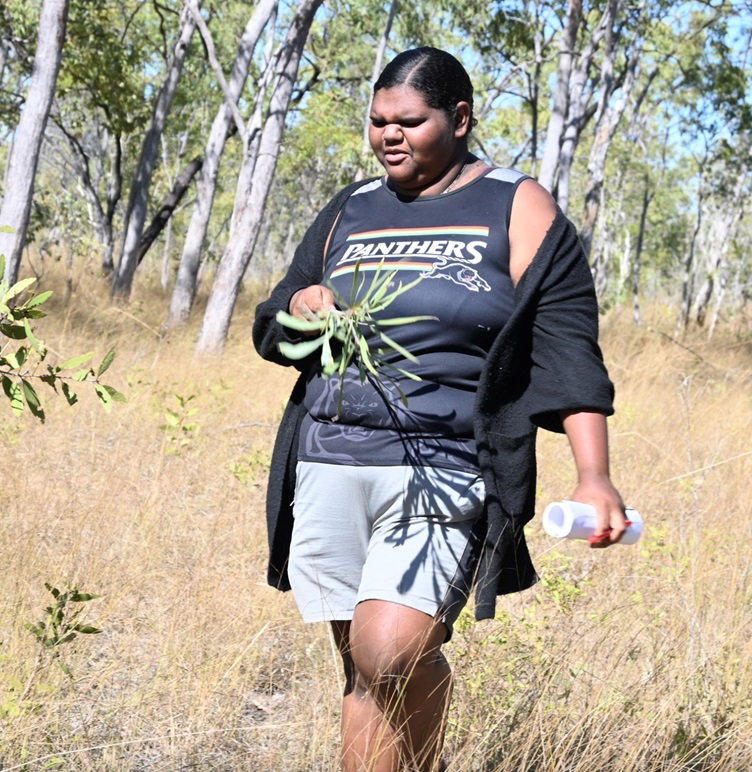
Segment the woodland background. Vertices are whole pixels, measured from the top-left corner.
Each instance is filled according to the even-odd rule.
[[[602,346],[617,390],[617,414],[610,420],[614,479],[627,501],[645,515],[646,531],[638,545],[594,553],[578,543],[552,541],[534,521],[527,534],[541,581],[533,590],[500,601],[496,620],[474,625],[469,607],[446,651],[458,673],[446,744],[450,770],[481,772],[631,770],[742,772],[752,768],[752,523],[752,340],[750,332],[750,44],[752,9],[746,2],[412,2],[188,3],[151,0],[5,0],[0,7],[0,164],[3,169],[0,250],[7,258],[5,285],[32,276],[38,291],[54,290],[33,328],[54,361],[91,349],[97,360],[118,352],[106,376],[128,401],[103,412],[96,394],[83,388],[72,408],[47,389],[44,425],[28,410],[0,410],[0,770],[336,770],[341,671],[324,626],[303,627],[291,598],[266,587],[263,505],[271,445],[294,374],[260,361],[249,344],[253,309],[284,269],[305,227],[339,185],[378,171],[363,143],[372,74],[395,52],[420,43],[444,46],[460,55],[476,82],[477,154],[538,177],[577,225],[591,261],[602,310]],[[540,437],[538,508],[572,491],[572,465],[565,439],[545,434]],[[19,375],[7,362],[18,342],[1,345],[3,378]]]
[[[344,183],[378,171],[363,138],[373,75],[394,52],[423,43],[449,48],[465,62],[475,81],[478,128],[473,149],[495,164],[519,168],[546,185],[580,229],[604,308],[628,302],[639,324],[641,300],[661,295],[677,306],[676,332],[692,324],[705,325],[711,334],[721,317],[741,323],[750,294],[748,202],[752,113],[749,66],[752,13],[743,1],[679,2],[672,0],[478,3],[473,0],[397,3],[306,0],[298,5],[273,2],[149,2],[145,0],[6,0],[0,12],[0,158],[5,170],[1,222],[16,232],[0,235],[0,249],[8,258],[7,280],[15,280],[21,271],[42,277],[50,260],[65,260],[72,294],[83,271],[101,272],[116,301],[138,299],[139,284],[158,279],[164,292],[164,327],[180,327],[193,312],[204,314],[197,350],[221,351],[245,276],[272,278],[283,268],[304,228],[331,194]],[[206,308],[192,308],[197,294],[207,297]]]

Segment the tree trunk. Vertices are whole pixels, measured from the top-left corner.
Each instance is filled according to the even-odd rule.
[[[610,20],[600,81],[601,87],[601,97],[595,129],[595,138],[591,149],[588,167],[589,179],[585,199],[585,211],[580,232],[580,236],[586,255],[590,255],[595,227],[602,196],[602,189],[605,178],[606,162],[614,136],[627,106],[636,75],[638,56],[636,52],[629,58],[618,98],[614,103],[612,96],[619,87],[614,76],[614,61],[617,54],[618,38],[612,33],[621,7],[621,0],[610,0],[609,5]]]
[[[226,98],[219,109],[211,128],[205,151],[204,163],[197,185],[197,196],[185,241],[170,306],[169,314],[165,327],[170,328],[183,324],[188,318],[194,301],[201,250],[205,240],[215,194],[221,158],[233,121],[232,111]],[[246,82],[253,53],[262,32],[277,5],[277,0],[260,0],[247,24],[241,39],[228,86],[229,96],[237,102]]]
[[[168,220],[180,202],[194,177],[201,169],[203,162],[202,157],[196,157],[182,170],[176,179],[170,192],[149,226],[143,233],[139,243],[137,255],[137,264],[141,263],[150,247],[164,228]]]
[[[181,74],[187,52],[195,27],[195,21],[187,5],[181,17],[182,23],[181,32],[173,53],[172,61],[168,68],[167,77],[160,90],[156,100],[149,128],[144,139],[138,164],[133,180],[125,222],[125,233],[119,265],[113,282],[112,293],[115,298],[127,299],[130,295],[135,271],[138,264],[139,247],[146,219],[149,188],[159,154],[160,141]]]
[[[267,102],[267,94],[276,77],[277,67],[284,50],[284,46],[275,51],[277,22],[276,10],[267,33],[264,58],[264,70],[257,87],[252,114],[248,122],[248,128],[245,139],[244,156],[237,182],[232,215],[230,222],[230,238],[240,217],[240,213],[245,206],[250,196],[258,150],[264,121],[264,106]]]
[[[749,170],[743,167],[739,173],[733,193],[730,198],[721,200],[716,206],[705,241],[706,263],[705,278],[697,294],[693,309],[693,315],[698,326],[704,326],[707,310],[717,285],[725,287],[725,276],[727,272],[728,254],[734,230],[742,211],[741,201]]]
[[[582,18],[582,0],[570,0],[567,21],[562,36],[559,56],[557,78],[553,101],[553,108],[549,121],[538,180],[543,187],[552,192],[554,188],[555,175],[559,160],[563,133],[569,104],[570,82],[578,33]]]
[[[385,27],[377,48],[372,74],[369,86],[372,88],[382,70],[384,57],[386,48],[397,10],[399,0],[391,0],[390,6]],[[369,157],[371,152],[369,136],[371,97],[369,88],[369,94],[364,118],[363,141],[361,155],[364,160],[358,171],[356,178],[359,180],[364,178],[366,165],[365,159]]]
[[[101,267],[104,276],[111,276],[114,269],[114,229],[113,224],[116,208],[121,196],[122,186],[122,138],[118,135],[114,135],[114,148],[111,152],[108,147],[113,138],[105,128],[103,137],[101,127],[95,124],[96,145],[92,151],[91,143],[84,147],[78,137],[64,126],[59,116],[54,120],[67,141],[72,155],[72,163],[83,187],[85,195],[90,205],[90,218],[97,233],[97,237],[101,246]],[[107,175],[104,203],[100,198],[101,181]],[[105,169],[105,159],[109,153],[111,155],[109,175]]]
[[[647,217],[650,205],[655,194],[655,190],[651,191],[650,186],[649,177],[646,173],[645,178],[645,187],[643,197],[636,249],[634,261],[632,268],[632,280],[631,287],[633,314],[633,324],[638,327],[641,323],[641,318],[639,298],[639,289],[641,265],[641,261],[647,222]]]
[[[286,115],[297,76],[299,64],[313,18],[323,0],[301,0],[292,23],[279,59],[278,74],[261,137],[255,165],[251,195],[239,212],[239,217],[218,267],[203,322],[196,349],[198,354],[218,353],[223,349],[242,279],[254,249],[280,150]]]
[[[694,227],[690,239],[684,263],[684,275],[682,285],[682,299],[675,333],[677,337],[685,331],[688,323],[694,292],[694,284],[696,276],[695,257],[698,238],[703,221],[704,195],[703,187],[704,181],[701,177],[698,189],[697,214]]]
[[[31,79],[24,107],[19,120],[7,165],[5,195],[0,208],[0,225],[12,227],[13,233],[0,232],[0,253],[6,256],[5,280],[11,284],[17,282],[30,215],[36,170],[45,128],[52,104],[60,64],[69,4],[67,0],[44,0],[41,13],[37,46]]]
[[[610,14],[606,11],[588,39],[586,44],[577,59],[577,64],[570,76],[568,103],[565,126],[559,142],[560,146],[558,161],[559,174],[556,184],[556,195],[557,203],[566,215],[568,211],[571,182],[571,173],[577,148],[585,126],[596,111],[596,106],[588,103],[592,95],[586,94],[586,87],[590,79],[590,70],[597,51],[611,23]]]

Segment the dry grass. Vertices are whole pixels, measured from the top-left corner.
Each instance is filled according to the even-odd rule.
[[[3,408],[0,447],[3,460],[0,592],[0,769],[133,770],[335,770],[338,751],[339,669],[324,626],[304,627],[290,598],[265,586],[266,541],[263,514],[266,463],[292,374],[260,361],[250,344],[252,297],[243,297],[226,353],[219,361],[194,361],[195,328],[166,340],[157,335],[165,300],[147,286],[128,311],[111,309],[104,294],[83,277],[77,290],[77,309],[61,303],[39,331],[54,348],[70,356],[93,347],[100,358],[113,343],[119,352],[109,380],[130,398],[107,416],[87,393],[73,410],[48,399],[48,424],[13,419]],[[635,330],[626,316],[605,319],[603,346],[618,390],[617,413],[611,423],[614,476],[627,501],[644,513],[647,531],[639,545],[592,553],[580,543],[553,543],[534,522],[528,540],[544,581],[532,591],[500,601],[498,620],[475,625],[464,616],[447,651],[457,673],[447,749],[451,772],[642,770],[740,771],[752,769],[752,667],[750,553],[752,482],[752,341],[718,337],[712,346],[699,337],[676,344],[663,334],[674,322],[654,314],[653,326]],[[70,677],[23,626],[40,620],[52,599],[43,583],[102,595],[83,605],[82,620],[104,629],[58,648]],[[569,452],[563,437],[541,437],[539,503],[566,496],[573,484]],[[196,428],[187,432],[162,430],[168,409]]]

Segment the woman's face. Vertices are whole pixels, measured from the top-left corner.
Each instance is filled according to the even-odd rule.
[[[469,106],[465,101],[457,104],[457,120],[452,120],[444,111],[429,106],[420,92],[405,84],[378,90],[373,99],[370,115],[369,139],[373,150],[398,192],[414,196],[439,194],[446,186],[446,179],[454,179],[457,173],[456,165],[464,163],[466,152],[466,136],[469,123]]]

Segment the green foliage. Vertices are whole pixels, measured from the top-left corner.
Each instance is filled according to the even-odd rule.
[[[36,279],[26,278],[12,285],[0,280],[0,384],[13,414],[21,415],[26,407],[34,417],[44,422],[46,413],[36,388],[40,383],[63,395],[69,406],[79,401],[73,385],[86,382],[91,383],[105,410],[110,413],[113,402],[125,402],[125,397],[110,385],[102,383],[100,379],[114,361],[115,351],[110,350],[96,369],[88,366],[93,354],[89,353],[70,358],[58,365],[44,364],[48,354],[47,346],[38,339],[30,322],[47,315],[39,308],[52,296],[50,291],[35,295],[30,290]],[[0,276],[4,275],[5,259],[0,254]]]
[[[164,432],[167,445],[165,452],[169,455],[179,455],[194,442],[200,427],[199,422],[191,419],[199,412],[198,408],[190,406],[196,395],[184,396],[174,392],[169,392],[167,397],[174,397],[176,405],[164,407],[164,416],[165,422],[158,427]]]
[[[259,489],[262,485],[257,481],[268,474],[271,460],[270,455],[265,449],[254,449],[230,465],[230,471],[234,478],[244,486],[252,486]]]
[[[150,104],[144,97],[148,81],[146,74],[152,52],[148,37],[143,34],[142,20],[138,3],[133,0],[115,3],[96,0],[71,0],[66,35],[66,43],[57,85],[59,97],[64,100],[70,129],[76,132],[85,131],[92,109],[100,109],[105,114],[107,127],[116,134],[127,134],[144,125],[148,119]],[[76,103],[80,109],[70,110]]]
[[[100,634],[102,630],[79,620],[83,610],[83,604],[102,596],[80,592],[77,587],[66,589],[62,591],[46,582],[45,586],[54,599],[53,603],[45,608],[44,616],[36,623],[27,622],[25,626],[44,650],[49,651],[66,674],[71,675],[70,667],[60,660],[60,647],[73,641],[80,635]]]
[[[382,328],[436,319],[432,316],[394,317],[377,319],[375,315],[383,311],[400,296],[418,284],[422,277],[404,286],[400,283],[396,290],[388,291],[397,271],[382,274],[382,264],[378,267],[367,290],[363,292],[366,279],[360,277],[360,260],[355,267],[351,295],[348,301],[335,293],[339,308],[329,311],[322,318],[309,321],[295,317],[283,311],[277,312],[277,321],[287,328],[304,333],[321,332],[319,336],[295,343],[283,342],[279,344],[280,353],[293,360],[304,359],[321,349],[320,361],[323,378],[328,378],[335,374],[340,376],[340,392],[338,416],[341,410],[343,393],[343,377],[348,367],[356,358],[361,382],[365,382],[369,373],[374,376],[377,387],[383,377],[395,386],[406,406],[408,400],[391,375],[403,376],[412,380],[421,380],[415,373],[395,366],[388,361],[389,355],[396,354],[412,362],[417,362],[416,357],[391,338]],[[368,333],[382,344],[376,349],[368,341]],[[337,349],[333,348],[334,341],[339,344]]]
[[[83,609],[80,605],[73,608],[70,604],[82,604],[102,596],[80,592],[77,588],[66,588],[63,592],[46,582],[44,587],[53,595],[54,603],[50,606],[45,607],[45,616],[37,623],[26,623],[25,626],[42,647],[49,649],[61,646],[74,640],[79,634],[86,635],[102,633],[101,629],[92,626],[78,621]]]

